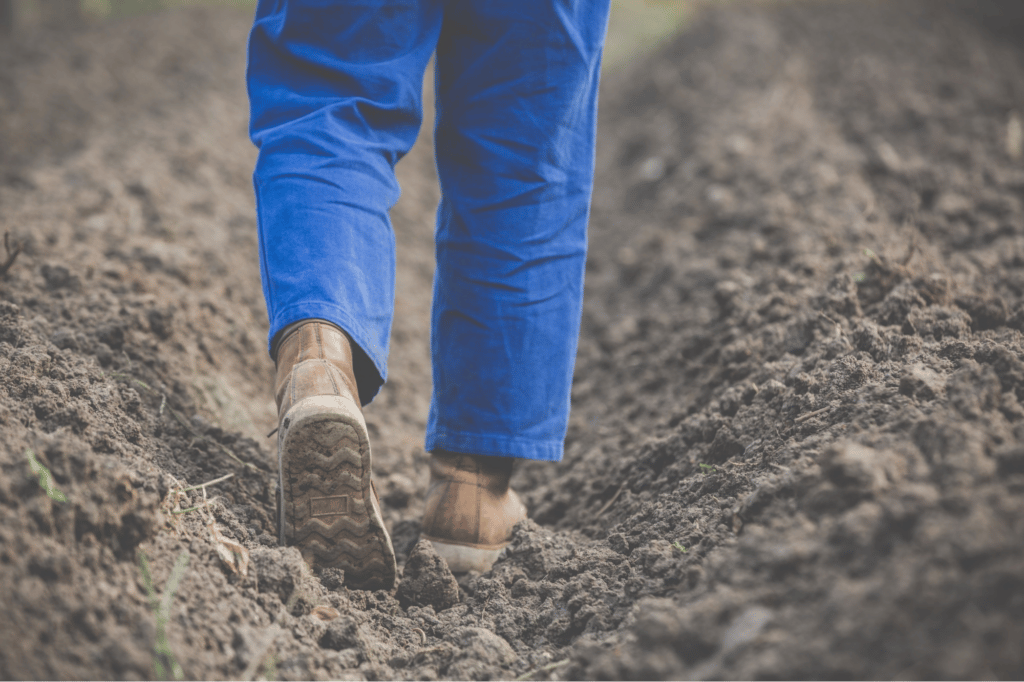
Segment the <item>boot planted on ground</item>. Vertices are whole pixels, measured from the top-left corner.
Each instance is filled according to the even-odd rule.
[[[308,321],[287,332],[277,351],[276,401],[278,406],[279,537],[282,544],[297,545],[307,563],[314,567],[335,567],[345,571],[345,583],[356,589],[391,589],[397,571],[394,551],[381,514],[379,502],[371,481],[371,455],[366,426],[361,410],[352,365],[352,351],[347,336],[338,328],[323,321]]]
[[[513,527],[527,516],[525,507],[509,485],[513,462],[512,458],[480,456],[436,451],[431,456],[430,468],[431,475],[422,527],[422,537],[431,541],[438,554],[445,559],[453,572],[488,571],[510,540]]]

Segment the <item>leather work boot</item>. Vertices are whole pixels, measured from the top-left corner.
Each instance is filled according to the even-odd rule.
[[[279,541],[297,546],[310,567],[334,567],[344,570],[346,584],[357,589],[391,589],[396,577],[396,560],[391,541],[382,518],[378,497],[371,481],[371,455],[366,426],[358,398],[358,391],[352,368],[352,350],[347,336],[338,328],[324,321],[301,322],[285,336],[278,347],[275,395],[278,407]]]
[[[488,571],[504,547],[510,542],[513,525],[527,517],[526,510],[516,493],[509,488],[513,462],[511,458],[482,456],[435,451],[431,454],[430,469],[431,475],[422,527],[422,537],[431,541],[438,554],[446,560],[452,572]]]

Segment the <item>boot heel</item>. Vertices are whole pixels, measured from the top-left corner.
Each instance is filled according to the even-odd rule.
[[[345,571],[345,583],[356,589],[391,589],[397,573],[394,551],[370,483],[371,471],[370,447],[364,419],[355,403],[341,396],[319,395],[301,399],[285,414],[279,434],[279,531],[282,544],[296,545],[312,567],[335,567]]]
[[[489,571],[508,543],[504,543],[499,546],[490,548],[472,547],[444,542],[425,537],[430,541],[438,555],[446,561],[450,570],[454,573],[465,573],[470,571],[485,572]]]

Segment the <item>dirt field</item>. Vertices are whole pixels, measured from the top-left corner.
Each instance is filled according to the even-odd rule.
[[[377,479],[404,575],[393,593],[349,591],[334,571],[315,576],[275,539],[271,375],[259,279],[243,74],[246,13],[195,9],[108,23],[69,34],[39,32],[0,43],[0,232],[22,247],[0,288],[0,677],[142,679],[180,671],[187,678],[482,679],[647,678],[1024,678],[1024,3],[982,0],[805,1],[712,6],[650,56],[610,71],[604,82],[586,303],[565,460],[558,465],[527,463],[514,476],[532,514],[491,573],[454,579],[417,540],[427,476],[422,438],[430,392],[428,334],[435,182],[428,134],[398,168],[404,195],[393,216],[399,247],[398,300],[388,385],[367,411]],[[234,474],[202,490],[186,488]]]

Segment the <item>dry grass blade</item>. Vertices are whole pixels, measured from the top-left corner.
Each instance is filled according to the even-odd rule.
[[[169,515],[170,522],[175,531],[180,535],[181,527],[180,516],[197,511],[203,518],[219,558],[235,573],[243,577],[248,575],[249,551],[238,542],[224,535],[214,518],[206,492],[208,487],[225,481],[233,477],[233,472],[201,484],[186,487],[172,477],[172,485],[161,506],[164,512]],[[201,489],[203,496],[202,503],[192,504],[187,493]],[[183,503],[192,505],[182,509]]]
[[[207,527],[215,544],[217,554],[226,565],[234,572],[244,578],[248,574],[249,554],[247,549],[236,541],[223,535],[215,521],[212,517],[207,523]]]
[[[13,265],[17,257],[23,251],[23,244],[16,241],[12,247],[10,232],[5,232],[4,239],[4,248],[6,253],[6,257],[4,261],[0,266],[0,278],[5,278],[8,272]]]
[[[238,542],[225,536],[220,530],[212,513],[211,513],[206,522],[207,528],[215,545],[216,551],[221,560],[235,573],[245,578],[248,573],[249,555],[248,550]],[[205,486],[201,486],[203,494],[203,508],[209,510],[209,505]],[[205,512],[201,512],[205,518]]]
[[[316,607],[312,610],[311,614],[323,621],[328,622],[337,618],[340,616],[339,611],[333,607],[320,605]]]
[[[801,423],[808,420],[825,413],[832,409],[832,405],[829,405],[819,409],[799,416],[794,419],[794,423]]]
[[[599,517],[606,512],[619,497],[621,493],[622,493],[626,486],[626,482],[623,482],[615,493],[600,509],[596,514],[595,518]]]
[[[569,663],[570,659],[563,659],[563,660],[551,663],[523,674],[514,679],[519,682],[531,679],[535,675],[550,672]]]
[[[179,536],[181,528],[179,517],[185,514],[198,511],[209,506],[209,502],[206,498],[206,488],[233,478],[234,473],[230,473],[218,478],[196,485],[186,487],[174,478],[170,477],[172,483],[160,508],[169,518],[169,522]],[[182,508],[182,503],[189,505],[191,501],[187,493],[196,490],[202,490],[204,497],[202,504],[197,504]]]
[[[209,486],[223,482],[231,478],[236,474],[230,473],[216,479],[200,484],[194,486],[190,486],[182,489],[182,492],[189,492],[195,490],[204,489]]]

